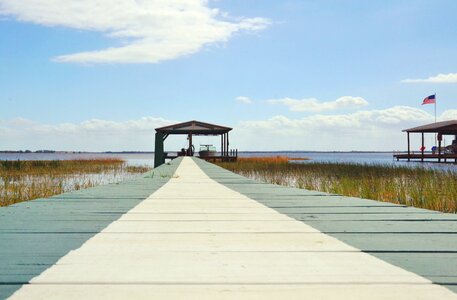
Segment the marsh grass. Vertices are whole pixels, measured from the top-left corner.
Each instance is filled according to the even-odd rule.
[[[239,174],[247,177],[269,183],[331,193],[395,203],[445,212],[457,213],[457,172],[448,169],[442,170],[427,168],[419,166],[407,166],[372,164],[336,163],[315,162],[307,163],[291,163],[287,157],[270,159],[246,158],[240,159],[234,163],[217,163],[222,167]]]
[[[118,159],[94,159],[90,160],[62,160],[40,161],[0,161],[0,206],[4,206],[20,202],[39,198],[48,197],[70,191],[82,189],[104,184],[116,182],[133,177],[149,170],[150,168],[142,166],[128,166],[125,161]]]

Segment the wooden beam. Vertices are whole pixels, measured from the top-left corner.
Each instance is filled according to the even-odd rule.
[[[438,139],[438,162],[441,162],[441,139]]]
[[[187,154],[188,156],[192,156],[192,133],[190,132],[188,136],[189,138],[189,144]]]
[[[227,132],[227,151],[228,155],[230,151],[229,142],[229,132]]]
[[[425,161],[424,160],[424,132],[422,132],[421,137],[422,137],[421,150],[421,162]]]
[[[227,157],[228,153],[228,146],[227,145],[228,141],[227,132],[225,135],[225,154]]]
[[[223,155],[223,134],[221,134],[221,146],[220,151],[222,157]]]
[[[407,136],[408,150],[408,163],[410,160],[410,134],[411,133],[407,132]]]
[[[226,136],[225,138],[225,132],[224,135],[224,149],[223,147],[224,151],[222,154],[222,156],[225,156],[225,149],[226,151],[225,146],[226,141],[225,143]]]
[[[155,168],[165,163],[164,143],[164,138],[162,133],[158,132],[155,133],[155,137],[154,160],[154,166]]]

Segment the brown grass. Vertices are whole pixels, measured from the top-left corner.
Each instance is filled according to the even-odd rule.
[[[70,191],[77,190],[118,181],[129,178],[148,171],[150,167],[134,166],[127,166],[126,162],[120,159],[112,158],[106,159],[68,160],[28,161],[0,161],[0,206],[4,206],[24,201],[35,199],[48,197]]]
[[[287,163],[290,161],[299,161],[308,160],[308,158],[291,157],[285,156],[267,156],[265,157],[242,157],[238,158],[238,162],[245,164],[247,163],[251,163],[255,164],[262,163],[272,164]]]
[[[450,170],[440,170],[421,167],[373,164],[327,163],[314,162],[306,163],[291,163],[286,159],[278,159],[274,158],[268,159],[262,158],[262,160],[250,159],[240,159],[234,163],[219,163],[220,166],[244,176],[269,183],[345,195],[401,204],[445,212],[457,213],[457,172]]]

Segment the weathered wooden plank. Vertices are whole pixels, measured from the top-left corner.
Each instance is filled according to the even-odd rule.
[[[385,204],[371,200],[340,196],[292,188],[287,188],[269,184],[262,184],[222,169],[217,166],[201,161],[196,161],[206,174],[218,182],[251,198],[256,200],[270,208],[305,223],[354,247],[395,265],[420,275],[451,289],[457,292],[457,224],[457,216],[453,214],[448,214],[392,204]]]
[[[5,298],[33,278],[56,263],[59,259],[70,251],[78,248],[89,239],[162,186],[171,178],[179,162],[178,160],[172,164],[163,166],[143,176],[117,184],[105,185],[64,194],[48,198],[24,202],[0,208],[0,299]]]

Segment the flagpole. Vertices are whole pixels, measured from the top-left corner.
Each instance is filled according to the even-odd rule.
[[[437,101],[436,96],[436,92],[435,95],[435,104],[434,102],[435,106],[435,124],[437,120],[436,119],[436,103]]]
[[[435,118],[435,123],[437,122],[436,115],[436,103],[437,101],[436,97],[436,93],[434,94],[435,96],[434,108]],[[437,132],[435,135],[435,148],[437,145]]]

